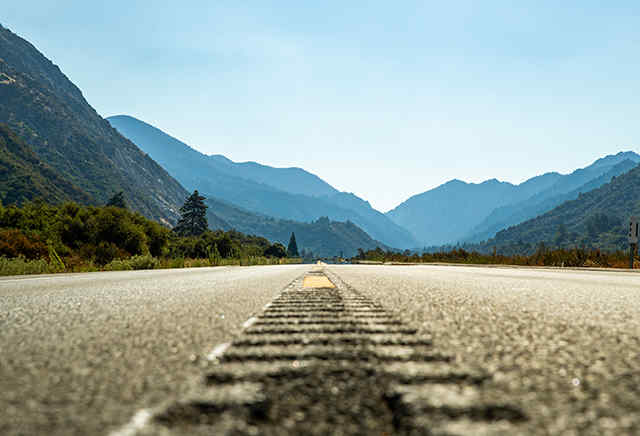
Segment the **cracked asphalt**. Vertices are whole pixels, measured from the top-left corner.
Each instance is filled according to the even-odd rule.
[[[640,434],[640,274],[623,272],[434,266],[383,266],[329,265],[322,268],[301,266],[196,269],[84,274],[0,279],[0,434],[107,434],[124,427],[141,408],[155,411],[151,426],[141,427],[140,434],[210,434],[214,427],[222,434],[291,434],[304,429],[319,434],[340,427],[343,434],[358,434],[365,428],[368,434],[478,434],[611,435]],[[214,360],[206,357],[217,345],[231,342]],[[325,276],[337,287],[327,289]],[[302,278],[306,276],[311,288],[304,288]]]

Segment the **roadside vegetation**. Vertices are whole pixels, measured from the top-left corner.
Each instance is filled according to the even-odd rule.
[[[176,232],[127,209],[125,203],[121,201],[121,194],[116,194],[110,206],[82,206],[71,202],[60,205],[52,205],[39,201],[28,202],[21,206],[0,206],[0,275],[95,271],[106,270],[127,270],[213,266],[226,265],[265,265],[289,263],[299,263],[302,259],[287,257],[287,249],[279,243],[273,244],[263,237],[248,235],[236,231],[208,230],[199,217],[203,215],[193,209],[193,205],[187,201],[181,210],[185,218]],[[198,227],[194,232],[192,225]]]
[[[379,248],[367,251],[359,250],[358,255],[351,259],[352,263],[367,262],[430,263],[440,263],[517,265],[526,266],[579,267],[629,268],[629,254],[625,251],[616,251],[608,252],[597,249],[577,248],[570,249],[558,248],[547,248],[544,244],[540,244],[535,252],[530,255],[505,255],[496,253],[486,254],[459,248],[446,251],[419,254],[406,252],[402,253],[383,250]],[[636,256],[635,267],[640,267],[640,261]]]

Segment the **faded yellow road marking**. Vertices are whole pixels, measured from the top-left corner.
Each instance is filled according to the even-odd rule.
[[[314,275],[316,276],[305,276],[303,283],[303,288],[335,288],[335,285],[325,276],[320,276]]]

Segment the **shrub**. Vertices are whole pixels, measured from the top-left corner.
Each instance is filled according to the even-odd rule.
[[[47,245],[37,236],[27,237],[21,230],[11,229],[6,230],[0,230],[0,256],[11,258],[23,257],[30,260],[46,258],[49,252]]]
[[[120,251],[114,243],[102,241],[97,245],[95,252],[95,262],[100,265],[106,265],[114,259],[120,257]]]
[[[110,262],[103,267],[107,271],[119,271],[132,270],[131,262],[129,260],[115,259]]]
[[[52,272],[48,263],[44,259],[28,260],[23,257],[13,258],[11,259],[4,257],[0,257],[0,275],[11,275],[34,274],[42,274]]]
[[[159,263],[157,259],[156,259],[150,255],[139,255],[131,257],[128,261],[133,270],[154,269],[158,267]]]

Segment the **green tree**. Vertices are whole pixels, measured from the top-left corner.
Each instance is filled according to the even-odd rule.
[[[283,258],[287,256],[287,253],[283,245],[279,243],[275,243],[269,247],[264,251],[264,255],[270,257],[272,257]]]
[[[208,230],[208,224],[206,216],[206,211],[207,207],[204,203],[205,197],[201,196],[196,189],[192,195],[188,197],[184,204],[180,209],[181,217],[173,230],[177,234],[181,236],[198,236]]]
[[[128,209],[124,196],[124,191],[120,191],[118,192],[112,196],[106,204],[106,206],[111,206],[126,209]]]
[[[292,232],[289,243],[287,249],[287,256],[290,257],[299,257],[299,254],[296,240],[294,232]]]
[[[567,239],[568,236],[567,229],[564,223],[561,223],[558,228],[558,230],[556,234],[554,239],[556,246],[560,247],[564,244]],[[520,244],[522,244],[520,240]]]

